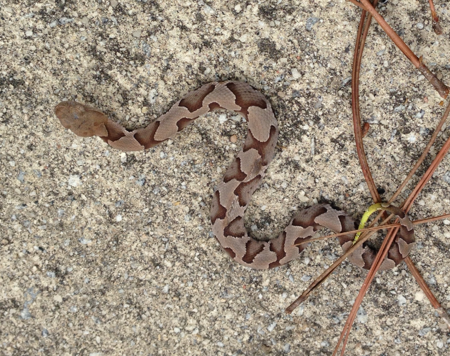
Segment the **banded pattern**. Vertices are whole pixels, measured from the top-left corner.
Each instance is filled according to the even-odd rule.
[[[173,105],[167,112],[145,128],[129,131],[95,108],[72,101],[63,101],[55,107],[55,113],[62,125],[80,136],[99,136],[112,147],[125,151],[138,151],[152,147],[172,137],[200,116],[212,110],[221,109],[231,110],[242,115],[248,121],[248,133],[242,149],[231,163],[213,196],[210,216],[214,234],[225,251],[236,261],[245,266],[258,269],[266,269],[283,265],[298,257],[306,244],[294,246],[311,238],[320,227],[325,227],[335,232],[342,232],[354,230],[355,223],[345,212],[337,210],[326,204],[315,205],[296,214],[284,231],[276,238],[266,242],[257,240],[248,235],[244,225],[244,214],[252,195],[262,182],[267,168],[274,156],[278,133],[278,125],[269,102],[262,94],[246,83],[233,81],[209,83],[190,93]],[[410,221],[400,209],[393,207],[389,210],[400,218],[401,227],[380,269],[392,268],[403,260],[408,254],[415,242],[413,227]],[[371,247],[363,245],[348,257],[353,264],[366,269],[370,268],[377,252]],[[352,246],[354,234],[347,234],[337,238],[345,252]]]

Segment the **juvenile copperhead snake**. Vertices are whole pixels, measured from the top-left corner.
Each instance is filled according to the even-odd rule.
[[[274,156],[278,133],[277,122],[269,102],[260,92],[243,82],[228,81],[209,83],[190,93],[171,107],[169,111],[147,126],[130,132],[95,108],[72,101],[63,101],[55,107],[55,113],[64,127],[83,137],[98,136],[114,148],[125,151],[137,151],[150,148],[170,138],[203,114],[216,109],[226,109],[240,114],[248,121],[248,133],[243,147],[227,170],[213,197],[210,214],[213,232],[224,250],[236,261],[245,266],[257,269],[266,269],[283,265],[298,257],[306,244],[294,246],[311,238],[320,227],[325,227],[335,232],[354,231],[355,223],[345,212],[337,210],[326,204],[318,204],[297,213],[282,233],[276,238],[269,241],[260,241],[249,236],[244,225],[244,214],[253,193],[261,183],[267,168]],[[412,223],[401,209],[391,206],[389,210],[399,217],[401,227],[381,267],[382,270],[393,268],[407,256],[415,242],[413,227]],[[353,264],[366,269],[370,268],[377,252],[370,246],[362,245],[348,257]],[[353,245],[354,234],[338,236],[338,241],[345,252]]]

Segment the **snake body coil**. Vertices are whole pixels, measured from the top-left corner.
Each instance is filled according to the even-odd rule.
[[[244,225],[244,214],[253,193],[261,184],[267,168],[274,156],[278,133],[278,126],[269,101],[259,92],[244,82],[228,81],[209,83],[190,93],[171,107],[169,111],[145,128],[129,131],[122,126],[108,119],[106,115],[94,108],[72,101],[62,102],[55,107],[55,113],[64,127],[69,129],[79,136],[99,136],[112,147],[125,151],[138,151],[152,147],[170,138],[200,116],[212,110],[223,109],[234,111],[242,115],[248,122],[248,133],[243,147],[226,171],[222,180],[214,194],[210,213],[213,232],[224,250],[236,261],[245,266],[258,269],[267,269],[282,265],[298,257],[305,245],[294,246],[299,243],[310,239],[320,227],[326,227],[337,233],[354,230],[355,223],[345,212],[337,210],[326,204],[315,205],[296,214],[285,229],[278,237],[267,242],[254,239],[248,234]],[[392,207],[391,211],[395,213],[400,220],[401,227],[380,269],[392,268],[403,260],[408,254],[415,242],[412,223],[399,208]],[[363,245],[348,257],[353,264],[366,269],[370,268],[377,252],[371,247]],[[337,239],[345,252],[353,245],[354,234],[340,235]]]

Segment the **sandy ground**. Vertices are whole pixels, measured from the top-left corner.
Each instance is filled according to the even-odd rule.
[[[53,106],[65,98],[93,104],[131,129],[153,121],[186,93],[207,82],[228,79],[244,80],[262,91],[272,103],[280,124],[279,148],[262,187],[255,195],[247,216],[247,226],[259,237],[274,237],[282,230],[296,210],[321,201],[330,201],[358,219],[372,202],[357,161],[351,122],[350,85],[352,54],[360,10],[342,0],[262,1],[104,1],[26,1],[0,0],[0,176],[1,180],[0,355],[330,355],[366,273],[345,262],[318,292],[290,316],[283,311],[341,252],[336,241],[318,242],[307,249],[299,260],[270,271],[249,270],[229,260],[212,236],[209,221],[209,208],[212,192],[244,137],[246,127],[234,115],[214,114],[202,119],[170,141],[145,152],[128,154],[113,150],[97,138],[79,138],[62,128],[53,113]],[[385,199],[390,197],[422,151],[443,111],[442,100],[375,24],[370,32],[361,75],[362,115],[372,126],[364,141],[375,180]],[[450,332],[437,316],[403,263],[392,271],[380,273],[365,299],[353,329],[346,355],[450,355]],[[432,31],[427,0],[390,0],[379,10],[417,55],[423,55],[431,70],[450,84],[450,5],[443,0],[435,1],[446,34],[438,38]],[[418,243],[411,255],[443,306],[450,310],[450,221],[418,226]],[[450,159],[446,158],[413,207],[412,220],[449,212]],[[447,127],[440,135],[433,157],[449,134]],[[234,145],[229,138],[235,134],[239,141]]]

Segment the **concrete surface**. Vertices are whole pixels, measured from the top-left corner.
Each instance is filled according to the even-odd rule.
[[[307,249],[299,260],[276,270],[258,271],[243,268],[227,258],[210,232],[209,207],[212,191],[242,141],[246,129],[233,115],[215,114],[198,121],[173,140],[142,153],[124,154],[108,147],[98,138],[81,139],[63,129],[51,111],[62,99],[76,99],[96,106],[131,129],[153,121],[186,92],[212,80],[240,79],[260,89],[272,103],[280,123],[279,149],[262,188],[255,194],[246,224],[258,237],[274,237],[286,225],[295,210],[326,199],[358,218],[371,203],[358,162],[351,128],[350,81],[354,40],[361,11],[343,0],[261,1],[74,1],[0,1],[0,161],[1,194],[0,327],[1,355],[330,355],[366,273],[346,263],[291,317],[282,312],[341,252],[336,241],[319,242]],[[361,80],[362,116],[372,124],[365,143],[375,181],[386,199],[393,193],[425,146],[444,109],[440,98],[376,25],[371,29],[364,59]],[[394,270],[379,274],[364,303],[351,334],[346,355],[450,355],[450,335],[403,264]],[[450,4],[435,0],[445,34],[438,38],[431,29],[428,1],[390,0],[379,10],[413,50],[423,56],[430,69],[450,85]],[[418,246],[411,255],[443,306],[450,310],[450,221],[417,227]],[[412,210],[412,219],[449,213],[450,160],[446,158]],[[450,134],[446,127],[439,137],[438,148]]]

